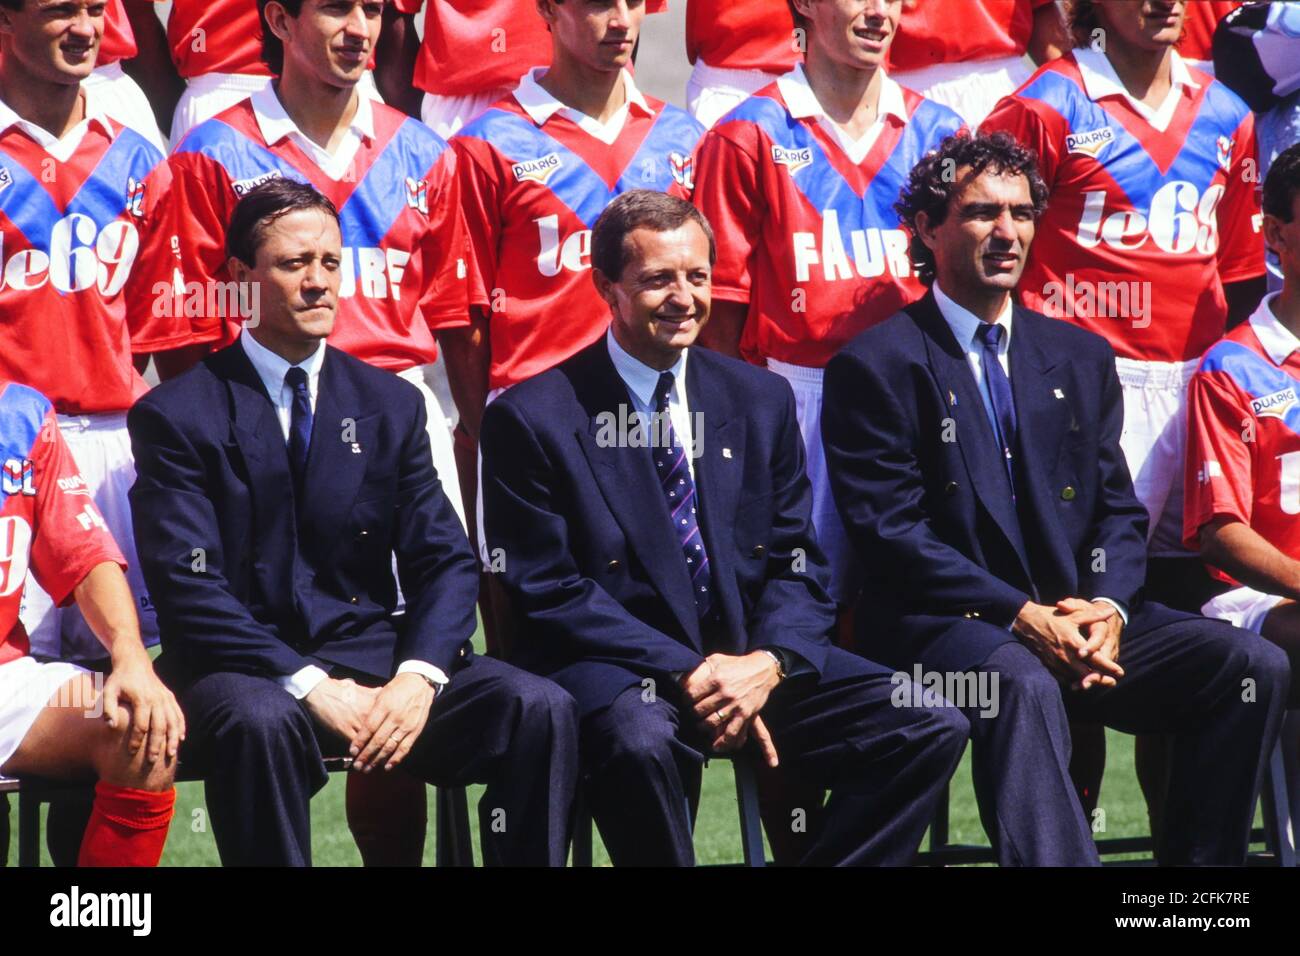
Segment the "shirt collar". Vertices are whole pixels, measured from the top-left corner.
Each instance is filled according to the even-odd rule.
[[[294,133],[306,139],[306,137],[285,110],[272,85],[268,83],[250,96],[255,117],[266,144],[271,145]],[[357,89],[357,107],[349,127],[365,139],[374,139],[374,114],[370,97]]]
[[[1111,63],[1104,53],[1080,46],[1072,51],[1079,69],[1085,91],[1091,100],[1096,101],[1107,96],[1131,97]],[[1176,50],[1171,50],[1171,86],[1197,90],[1201,84],[1194,79],[1184,61]]]
[[[651,406],[661,372],[646,365],[622,348],[614,336],[611,326],[607,332],[606,340],[609,353],[615,369],[635,398],[644,406]],[[688,349],[683,349],[677,362],[670,368],[666,370],[674,375],[674,391],[683,385]]]
[[[274,402],[278,402],[284,385],[285,376],[291,365],[287,360],[264,346],[245,330],[241,333],[239,340],[248,358],[261,379],[268,394]],[[307,372],[309,387],[313,394],[317,391],[318,382],[326,347],[325,339],[321,339],[315,352],[296,366]]]
[[[43,145],[49,145],[60,141],[53,133],[23,118],[6,103],[0,100],[0,133],[16,124]],[[85,111],[83,122],[99,126],[111,141],[115,135],[114,128],[103,111],[99,109],[94,98],[86,95],[84,89],[81,94]]]
[[[985,322],[945,294],[936,281],[932,287],[939,310],[953,332],[960,346],[968,351],[973,348],[982,349],[983,345],[976,335]],[[1005,329],[999,345],[999,351],[1006,351],[1009,347],[1013,310],[1011,298],[1009,295],[1004,308],[995,321]]]
[[[792,70],[777,79],[778,87],[792,117],[796,119],[815,118],[825,118],[829,119],[811,87],[801,64],[796,64]],[[906,105],[901,86],[881,69],[880,74],[882,80],[877,108],[878,117],[889,115],[896,117],[902,124],[908,120]]]
[[[1272,309],[1271,304],[1281,293],[1271,293],[1262,300],[1249,320],[1252,330],[1269,357],[1275,365],[1282,366],[1290,355],[1300,348],[1300,339],[1279,321]]]
[[[565,104],[557,99],[542,87],[537,81],[546,71],[548,67],[535,67],[522,77],[514,93],[515,99],[537,126],[541,126],[556,113],[567,108]],[[636,85],[630,72],[624,68],[622,75],[627,105],[637,107],[644,115],[653,115],[653,110]]]

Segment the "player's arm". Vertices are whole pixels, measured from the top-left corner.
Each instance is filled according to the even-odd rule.
[[[1233,137],[1233,157],[1225,178],[1224,191],[1215,211],[1219,237],[1217,264],[1228,308],[1227,327],[1232,328],[1249,318],[1267,291],[1258,155],[1253,114],[1247,112]]]
[[[136,57],[122,63],[123,70],[140,85],[148,99],[160,128],[165,132],[170,129],[175,108],[186,85],[175,68],[162,24],[157,15],[157,2],[153,0],[122,0],[127,19],[130,24],[138,51]]]
[[[489,391],[489,374],[491,355],[489,332],[490,326],[487,310],[479,306],[470,306],[470,324],[451,328],[439,329],[436,334],[444,358],[450,390],[459,414],[459,423],[476,443]]]
[[[1033,25],[1027,49],[1029,55],[1035,63],[1039,65],[1063,55],[1071,48],[1071,39],[1057,3],[1053,0],[1034,0]]]
[[[710,318],[700,333],[699,344],[734,357],[740,357],[740,344],[749,311],[752,266],[761,237],[766,208],[759,189],[754,139],[758,134],[745,124],[731,123],[725,131],[715,128],[705,135],[696,153],[694,202],[714,229],[718,256],[712,274],[713,300]]]
[[[1246,523],[1232,515],[1217,515],[1199,529],[1199,548],[1201,556],[1208,563],[1225,572],[1244,585],[1265,593],[1300,601],[1300,562],[1287,556]]]
[[[422,0],[398,0],[384,5],[381,34],[375,51],[374,79],[385,103],[417,119],[420,117],[421,91],[413,86],[413,76],[420,45],[414,16],[422,5]]]

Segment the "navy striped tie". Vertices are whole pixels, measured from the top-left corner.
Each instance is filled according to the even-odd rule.
[[[289,439],[289,457],[296,489],[301,489],[305,471],[312,430],[312,413],[307,373],[301,367],[293,366],[286,372],[285,383],[292,391],[291,421]]]
[[[694,483],[688,465],[687,450],[674,434],[669,411],[669,395],[675,382],[672,372],[662,372],[652,400],[658,420],[657,440],[651,443],[655,468],[668,504],[669,512],[691,576],[693,594],[698,616],[704,618],[711,606],[711,574],[698,520],[698,500]]]
[[[998,347],[1004,331],[1003,327],[995,323],[981,324],[978,334],[983,346],[983,371],[987,383],[996,422],[997,439],[1004,462],[1014,501],[1015,497],[1015,467],[1013,457],[1018,425],[1011,383],[999,360]]]

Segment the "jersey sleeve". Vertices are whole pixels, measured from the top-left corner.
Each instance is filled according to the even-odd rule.
[[[760,241],[767,208],[758,185],[757,130],[750,124],[731,123],[710,130],[701,141],[696,153],[693,201],[714,229],[717,258],[713,272],[713,295],[720,300],[744,303],[749,302],[752,283],[751,270],[755,251]]]
[[[198,152],[175,152],[168,161],[172,179],[171,202],[177,218],[177,250],[182,278],[188,288],[206,290],[212,282],[227,281],[225,242],[227,230],[235,204],[233,186],[224,168],[213,159]],[[190,317],[190,344],[219,341],[225,333],[221,315],[206,315],[206,309],[198,310],[201,314]],[[206,304],[210,296],[200,296]]]
[[[1002,98],[980,125],[980,131],[986,133],[1001,131],[1008,133],[1023,145],[1035,151],[1037,155],[1040,174],[1050,189],[1054,182],[1064,136],[1060,131],[1053,128],[1030,102],[1013,94]]]
[[[436,193],[430,198],[428,227],[422,240],[422,254],[429,277],[420,300],[420,308],[430,330],[469,325],[469,249],[454,150],[447,148],[441,154],[428,176],[429,183],[436,184]]]
[[[96,565],[107,562],[115,563],[125,570],[126,562],[93,500],[68,447],[60,434],[52,409],[48,414],[31,454],[36,498],[29,567],[36,580],[59,607],[68,604],[76,587]]]
[[[502,220],[499,185],[488,157],[482,154],[491,148],[481,141],[457,137],[451,141],[456,153],[457,174],[464,223],[470,253],[469,268],[469,301],[471,305],[489,307],[491,300],[491,290],[497,287],[498,245]]]
[[[166,161],[161,159],[140,186],[143,190],[139,214],[133,216],[138,238],[136,257],[123,291],[132,353],[143,354],[166,350],[187,344],[191,336],[191,320],[186,318],[180,296],[180,262],[177,238],[178,219],[169,195],[172,185],[171,171]]]
[[[1253,114],[1247,112],[1234,137],[1233,153],[1223,195],[1216,209],[1219,237],[1218,254],[1218,270],[1221,282],[1227,284],[1265,275],[1265,248],[1262,234],[1261,183]]]
[[[1190,383],[1188,398],[1188,442],[1185,461],[1184,492],[1184,545],[1197,551],[1199,528],[1217,516],[1229,516],[1249,525],[1253,509],[1254,453],[1257,443],[1244,440],[1243,432],[1251,416],[1230,384],[1211,373],[1198,371]]]

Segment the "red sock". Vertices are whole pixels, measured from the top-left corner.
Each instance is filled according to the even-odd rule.
[[[175,789],[157,792],[119,786],[100,781],[96,784],[93,810],[83,837],[78,860],[78,867],[117,867],[156,866],[161,856],[174,810]]]

